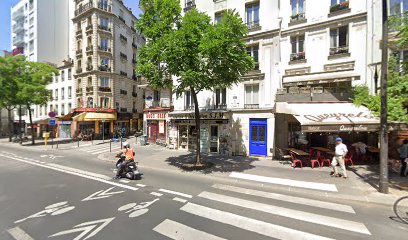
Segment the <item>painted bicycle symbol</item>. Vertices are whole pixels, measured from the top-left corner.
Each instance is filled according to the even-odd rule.
[[[66,213],[74,209],[76,207],[72,206],[69,206],[68,202],[64,201],[65,202],[61,202],[50,205],[46,207],[45,208],[45,209],[39,212],[22,219],[16,221],[13,223],[19,223],[29,219],[43,217],[49,215],[54,216]]]
[[[142,202],[138,204],[136,203],[130,203],[123,206],[118,209],[118,211],[125,211],[125,213],[130,213],[129,216],[131,218],[137,217],[142,215],[148,212],[149,211],[148,207],[160,199],[158,198],[155,199],[149,202]]]

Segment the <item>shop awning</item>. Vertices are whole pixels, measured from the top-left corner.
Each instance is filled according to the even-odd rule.
[[[308,85],[315,84],[322,84],[332,82],[338,82],[351,81],[360,79],[360,75],[357,73],[353,71],[342,71],[340,72],[328,72],[312,74],[299,75],[295,75],[283,76],[283,84],[284,86],[288,86],[302,84],[310,84]]]
[[[375,117],[366,107],[361,106],[357,106],[352,103],[292,103],[280,102],[276,104],[275,113],[280,113],[293,115],[301,125],[302,131],[305,132],[341,132],[364,131],[378,131],[380,126],[379,123],[379,118]]]
[[[109,121],[117,120],[116,113],[105,113],[89,112],[85,112],[73,117],[73,121],[77,121],[81,122],[85,121],[104,121],[102,120]]]

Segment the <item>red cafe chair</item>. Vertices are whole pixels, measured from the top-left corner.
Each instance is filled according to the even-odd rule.
[[[301,160],[296,158],[296,155],[292,152],[290,150],[290,154],[292,159],[292,166],[294,169],[299,162],[300,167],[301,167],[302,169],[303,165]]]
[[[354,166],[353,161],[353,152],[351,152],[353,151],[349,152],[346,156],[344,160],[345,161],[345,165],[346,167],[349,162],[352,166]]]

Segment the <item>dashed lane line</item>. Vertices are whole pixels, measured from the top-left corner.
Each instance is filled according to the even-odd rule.
[[[19,227],[18,226],[7,230],[10,235],[16,240],[35,240],[24,231]]]
[[[173,221],[169,219],[166,219],[161,223],[154,228],[153,230],[171,239],[176,240],[188,239],[201,240],[226,240],[226,239],[218,237],[214,235],[195,229],[177,222]]]
[[[154,196],[160,197],[164,195],[163,194],[155,192],[151,192],[150,194]]]
[[[181,196],[186,198],[190,198],[190,200],[193,196],[191,195],[179,192],[166,189],[159,189],[160,192],[169,193],[175,195]]]
[[[186,203],[188,201],[186,199],[178,198],[179,197],[175,197],[171,200],[177,201],[182,203]]]

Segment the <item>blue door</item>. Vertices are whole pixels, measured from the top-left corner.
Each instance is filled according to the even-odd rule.
[[[250,155],[255,155],[266,156],[267,154],[267,120],[265,119],[250,119],[250,127],[249,132],[250,136],[249,145]]]

